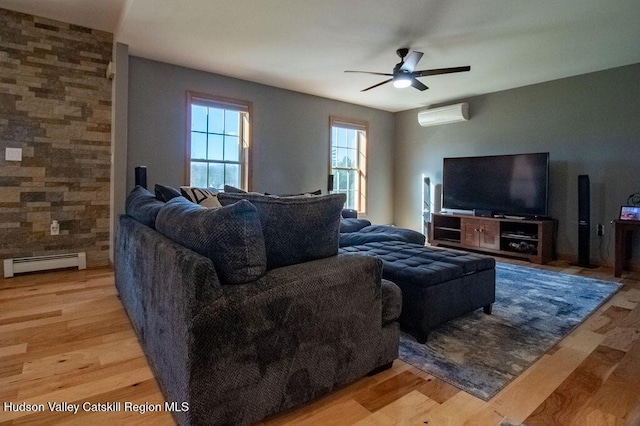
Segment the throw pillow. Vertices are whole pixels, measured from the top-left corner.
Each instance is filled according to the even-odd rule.
[[[167,202],[176,197],[182,196],[181,195],[180,191],[172,187],[158,184],[155,184],[155,189],[154,191],[157,199],[163,202]]]
[[[156,218],[160,209],[165,203],[160,201],[152,194],[147,190],[141,186],[136,186],[127,197],[125,203],[125,213],[139,222],[152,228],[155,227]]]
[[[229,185],[224,184],[224,192],[229,193],[247,193],[247,191],[245,191],[242,189]]]
[[[296,194],[290,194],[278,195],[267,193],[264,194],[266,195],[270,195],[282,197],[289,197],[308,196],[312,196],[321,195],[322,191],[320,190],[316,190],[314,191]]]
[[[341,219],[340,228],[340,233],[351,233],[359,231],[364,228],[371,225],[370,221],[366,219],[350,218]]]
[[[267,269],[271,269],[336,255],[338,251],[340,214],[346,199],[345,194],[336,194],[313,197],[279,197],[250,194],[220,193],[218,197],[223,206],[231,204],[243,199],[250,201],[257,208],[265,240],[267,263]]]
[[[244,201],[216,209],[208,209],[191,202],[180,196],[166,203],[158,215],[156,223],[157,230],[170,239],[212,260],[222,284],[242,284],[254,281],[266,273],[266,259],[264,239],[257,210],[250,202]]]
[[[218,193],[216,190],[212,189],[199,188],[195,187],[181,186],[180,190],[182,194],[186,199],[191,201],[204,207],[211,208],[217,208],[222,207],[218,199]]]
[[[358,217],[358,213],[357,210],[353,209],[343,209],[341,214],[343,218],[356,218]]]

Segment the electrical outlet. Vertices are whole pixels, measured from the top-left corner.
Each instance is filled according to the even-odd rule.
[[[597,227],[597,235],[599,236],[603,236],[604,234],[604,228],[603,224],[598,224]]]
[[[51,235],[54,236],[59,235],[59,223],[57,220],[53,220],[51,226]]]

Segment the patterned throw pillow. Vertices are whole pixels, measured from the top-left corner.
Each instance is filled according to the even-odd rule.
[[[189,201],[182,197],[177,197],[168,202],[161,208],[156,221],[156,229],[166,237],[212,260],[222,284],[242,284],[252,282],[266,273],[266,262],[265,245],[259,217],[255,207],[247,201],[241,201],[231,205],[214,209],[204,208]]]
[[[281,197],[260,195],[253,193],[221,193],[217,196],[223,206],[235,203],[241,200],[246,199],[257,208],[259,215],[265,242],[268,269],[295,264],[336,255],[338,251],[339,237],[340,214],[347,196],[343,194],[336,194],[320,196]]]
[[[199,188],[195,187],[181,186],[180,190],[183,196],[194,203],[195,203],[207,208],[217,208],[222,207],[218,199],[218,193],[216,190],[212,189]]]

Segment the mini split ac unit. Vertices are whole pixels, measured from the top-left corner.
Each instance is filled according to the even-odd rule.
[[[469,120],[469,108],[468,103],[460,103],[452,105],[429,109],[418,112],[418,121],[421,126],[425,127],[456,122],[465,121]]]

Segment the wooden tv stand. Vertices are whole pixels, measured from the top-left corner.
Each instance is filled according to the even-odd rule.
[[[552,260],[554,255],[554,220],[539,220],[504,218],[482,217],[465,215],[434,213],[432,217],[429,240],[432,245],[474,250],[494,254],[526,259],[534,263],[543,264]]]

